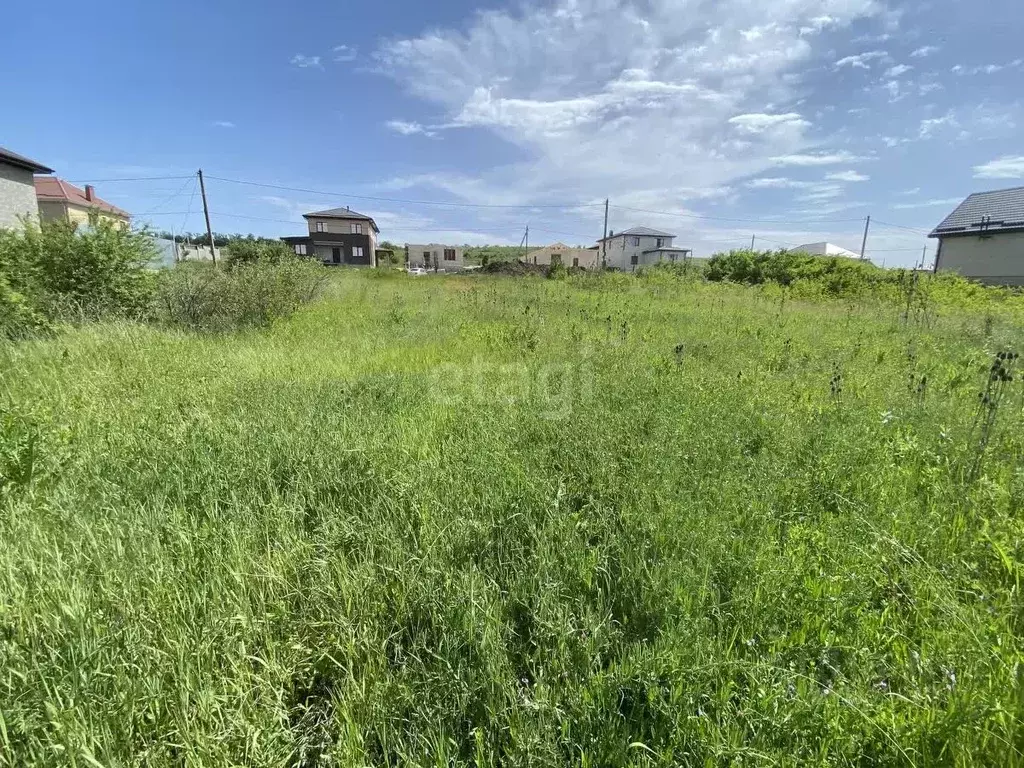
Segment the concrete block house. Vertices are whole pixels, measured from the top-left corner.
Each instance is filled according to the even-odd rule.
[[[675,235],[647,227],[636,227],[617,233],[611,233],[600,241],[600,261],[602,266],[623,271],[634,271],[640,267],[654,264],[663,261],[682,261],[692,256],[692,250],[673,247]]]
[[[952,271],[986,284],[1016,286],[1024,285],[1024,186],[971,194],[930,233],[929,237],[938,239],[939,243],[934,267],[935,271]]]
[[[0,147],[0,228],[13,228],[20,227],[23,220],[38,221],[39,213],[34,174],[52,174],[51,169],[25,157]]]
[[[298,255],[317,259],[327,265],[369,267],[376,267],[376,254],[379,229],[372,217],[357,212],[345,207],[303,214],[308,226],[308,234],[303,236],[283,237],[283,241],[289,244]]]
[[[462,246],[439,244],[407,244],[405,246],[406,265],[410,268],[421,268],[432,271],[460,271],[465,268],[464,253]]]

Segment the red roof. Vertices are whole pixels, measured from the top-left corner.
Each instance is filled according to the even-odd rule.
[[[91,208],[120,217],[131,218],[129,213],[99,198],[93,193],[92,199],[87,199],[85,191],[61,179],[54,177],[40,177],[34,179],[37,198],[38,202],[60,202],[84,208]]]

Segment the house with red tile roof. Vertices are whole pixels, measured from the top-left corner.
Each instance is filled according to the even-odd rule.
[[[126,227],[130,224],[131,214],[98,197],[92,185],[86,185],[84,190],[56,177],[48,177],[36,176],[35,187],[40,216],[43,221],[59,220],[79,224],[89,224],[97,220],[107,220]]]

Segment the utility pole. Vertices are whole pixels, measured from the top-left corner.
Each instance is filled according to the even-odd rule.
[[[922,256],[921,261],[919,267],[920,270],[923,270],[925,265],[927,252],[927,244],[922,249]]]
[[[606,243],[608,233],[609,199],[606,197],[604,211],[604,228],[603,237],[601,243],[601,255],[602,267],[604,267],[606,263],[605,255]]]
[[[860,254],[860,258],[865,259],[866,247],[871,218],[869,214],[866,218],[865,227],[862,241],[862,245]]]
[[[753,251],[755,248],[755,244],[756,234],[752,234],[750,250]]]
[[[216,253],[214,240],[210,220],[209,210],[208,206],[202,169],[198,169],[198,174],[205,219],[211,253],[212,261],[215,266],[216,263]]]
[[[529,252],[529,227],[527,224],[525,232],[525,251],[527,255]]]

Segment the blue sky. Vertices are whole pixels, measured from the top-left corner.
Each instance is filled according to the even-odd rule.
[[[969,192],[1024,184],[1024,47],[1024,10],[1018,0],[906,2],[875,0],[558,0],[512,4],[386,0],[374,3],[169,2],[114,2],[92,5],[58,1],[10,4],[0,36],[0,69],[5,75],[0,144],[51,166],[66,180],[95,181],[100,195],[162,229],[199,231],[204,226],[191,179],[149,179],[206,171],[214,229],[277,236],[302,232],[301,212],[345,204],[376,217],[386,240],[518,243],[528,223],[532,242],[588,243],[601,234],[604,198],[611,198],[610,228],[652,225],[678,234],[677,244],[703,254],[749,242],[756,234],[764,247],[827,240],[858,250],[865,215],[874,220],[868,249],[875,262],[912,264],[927,241],[921,236]]]

